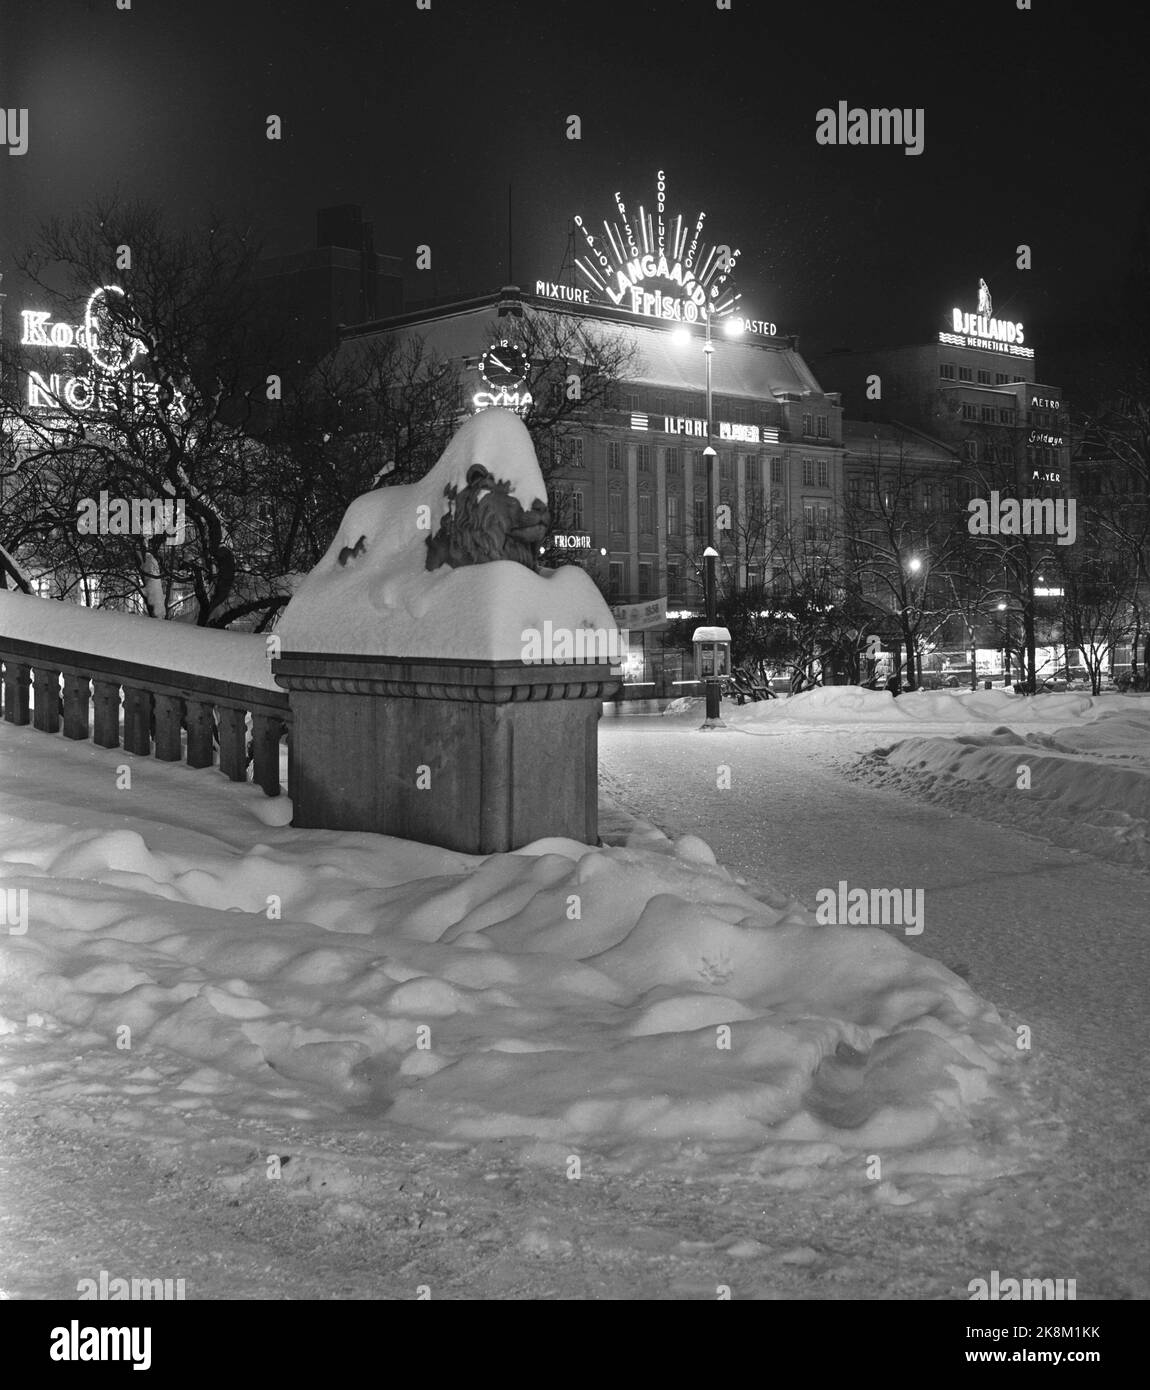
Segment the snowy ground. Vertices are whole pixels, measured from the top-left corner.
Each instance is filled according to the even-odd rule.
[[[1080,1298],[1145,1297],[1146,1120],[1144,984],[1150,879],[1141,871],[1055,846],[1013,827],[998,759],[1011,719],[1066,833],[1069,794],[1043,760],[1072,759],[1098,784],[1122,772],[1121,820],[1096,826],[1108,852],[1139,844],[1137,723],[1120,733],[1109,702],[1059,695],[1002,708],[972,697],[850,694],[855,710],[829,692],[742,710],[727,731],[697,734],[698,715],[603,720],[604,839],[631,847],[588,852],[563,841],[484,861],[369,836],[296,831],[273,824],[276,805],[213,774],[131,758],[133,789],[116,790],[118,754],[0,725],[6,775],[0,865],[10,925],[20,887],[28,890],[28,931],[0,938],[0,1102],[6,1129],[0,1152],[0,1288],[15,1297],[74,1296],[77,1279],[99,1274],[185,1277],[190,1297],[408,1297],[423,1283],[438,1297],[683,1297],[848,1298],[957,1298],[988,1273],[1077,1278]],[[812,926],[817,893],[849,886],[922,889],[925,929]],[[919,799],[972,792],[979,819]],[[925,742],[910,755],[861,758],[911,735]],[[712,868],[700,835],[744,883]],[[627,812],[656,821],[671,838],[637,827]]]

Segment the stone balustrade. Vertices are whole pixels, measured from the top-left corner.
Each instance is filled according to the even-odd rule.
[[[280,795],[280,745],[291,729],[292,715],[288,697],[279,692],[194,674],[134,663],[0,636],[3,716],[7,722],[82,741],[90,738],[95,745],[170,762],[184,761],[192,768],[218,767],[234,782],[253,780],[268,796]]]

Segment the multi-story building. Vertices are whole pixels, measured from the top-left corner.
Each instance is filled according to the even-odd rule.
[[[874,468],[862,466],[860,451],[884,456],[881,473],[904,478],[907,515],[922,514],[919,532],[939,543],[961,522],[970,501],[998,488],[1004,496],[1069,499],[1072,493],[1067,402],[1061,387],[1041,381],[1025,324],[994,316],[986,282],[980,285],[977,310],[952,309],[933,342],[830,352],[814,360],[821,378],[841,393],[848,418],[845,424],[847,499],[877,485]],[[955,592],[956,616],[939,638],[941,646],[961,647],[964,627],[968,646],[1005,645],[998,611],[1029,609],[1044,647],[1036,659],[1051,666],[1059,662],[1057,611],[1061,591],[1043,577],[1040,545],[1033,548],[1034,575],[998,573],[999,595],[984,615],[972,596],[981,593],[981,608],[988,608],[989,575],[971,572],[965,593]],[[1001,669],[984,649],[980,669]]]
[[[1070,443],[1067,426],[1068,407],[1061,387],[1042,382],[1037,374],[1035,352],[1026,339],[1025,324],[992,317],[990,296],[983,282],[978,313],[955,308],[934,340],[917,344],[834,351],[813,359],[814,370],[842,397],[849,420],[901,422],[960,449],[963,461],[978,463],[1017,460],[1021,471],[1016,484],[1028,493],[1065,492],[1069,482]]]
[[[418,336],[427,352],[456,363],[462,383],[460,412],[497,407],[526,409],[525,376],[494,383],[483,374],[483,354],[494,344],[536,343],[533,316],[556,316],[588,333],[608,356],[616,346],[629,363],[607,398],[566,420],[557,458],[544,461],[563,544],[582,560],[599,582],[645,660],[636,683],[666,686],[681,663],[662,651],[667,614],[702,615],[701,555],[710,538],[706,459],[707,339],[702,325],[676,325],[602,303],[556,301],[542,281],[532,293],[508,286],[498,293],[354,326],[344,332],[344,350],[384,336]],[[731,338],[718,329],[710,345],[714,466],[715,539],[726,585],[738,589],[770,584],[775,557],[771,539],[790,526],[829,533],[842,493],[842,410],[837,396],[825,394],[791,338],[768,335]]]

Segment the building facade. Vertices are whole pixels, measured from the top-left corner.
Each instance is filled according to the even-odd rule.
[[[530,409],[528,381],[538,390],[562,389],[565,375],[542,383],[539,364],[529,364],[524,378],[494,382],[484,375],[484,353],[496,343],[529,351],[538,340],[536,319],[559,320],[567,330],[586,334],[608,355],[617,348],[629,365],[606,397],[566,418],[555,458],[541,460],[548,477],[560,546],[596,578],[643,661],[631,671],[635,684],[665,691],[687,668],[660,640],[670,616],[703,617],[701,561],[711,537],[706,456],[707,337],[703,326],[655,322],[648,316],[597,303],[561,302],[541,282],[535,292],[507,286],[497,294],[355,326],[344,332],[343,351],[391,335],[419,337],[425,351],[452,362],[460,370],[460,415],[488,408]],[[729,338],[718,326],[710,343],[714,468],[715,541],[726,587],[738,590],[772,584],[773,538],[789,526],[831,531],[843,492],[842,408],[837,397],[824,392],[792,340],[775,336]]]

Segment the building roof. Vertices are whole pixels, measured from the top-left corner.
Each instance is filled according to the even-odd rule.
[[[843,446],[848,456],[868,458],[876,454],[886,457],[901,450],[918,461],[949,462],[958,457],[958,451],[939,440],[908,425],[897,422],[857,421],[844,418],[842,426]]]
[[[588,310],[522,294],[524,312],[565,313],[586,321],[596,334],[631,338],[637,349],[637,366],[626,374],[627,382],[701,393],[707,387],[703,329],[693,328],[694,344],[679,344],[673,340],[670,326],[655,326],[598,305]],[[716,335],[712,360],[713,390],[718,393],[760,401],[791,395],[824,395],[816,378],[789,339],[738,341]],[[489,344],[493,330],[502,322],[511,337],[515,318],[497,319],[498,295],[352,327],[345,331],[344,342],[348,347],[381,334],[418,333],[429,351],[449,360],[478,356]]]

